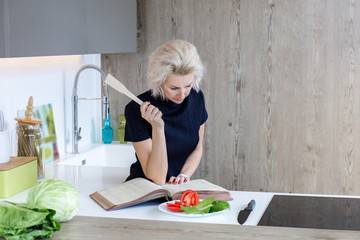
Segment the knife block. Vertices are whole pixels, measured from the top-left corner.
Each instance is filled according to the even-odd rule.
[[[9,162],[0,164],[0,198],[7,198],[12,196],[35,185],[37,182],[37,157],[11,157]]]

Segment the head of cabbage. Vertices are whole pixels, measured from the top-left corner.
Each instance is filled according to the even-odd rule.
[[[64,181],[54,178],[52,179],[47,179],[43,181],[31,189],[28,194],[27,199],[27,203],[32,204],[46,208],[55,210],[56,212],[54,219],[59,222],[64,222],[70,220],[75,214],[79,206],[80,202],[80,197],[76,189],[70,184]]]

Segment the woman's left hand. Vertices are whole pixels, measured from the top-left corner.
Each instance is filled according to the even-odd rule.
[[[190,180],[190,178],[186,176],[171,176],[168,182],[170,184],[183,184],[181,183],[189,182]]]

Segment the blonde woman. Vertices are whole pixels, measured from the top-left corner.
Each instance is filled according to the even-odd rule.
[[[139,177],[146,178],[160,185],[167,183],[178,184],[189,181],[199,164],[202,156],[202,147],[204,131],[204,124],[208,117],[205,105],[204,96],[199,86],[203,76],[204,68],[196,49],[191,43],[181,40],[173,40],[162,45],[150,56],[147,77],[150,89],[138,96],[144,103],[140,106],[132,100],[125,108],[126,123],[125,134],[125,140],[132,142],[136,153],[137,161],[132,164],[127,180]]]

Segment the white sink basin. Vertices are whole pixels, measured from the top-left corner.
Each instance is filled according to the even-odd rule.
[[[95,144],[94,147],[90,149],[79,154],[73,154],[69,156],[65,159],[61,159],[56,163],[59,165],[91,166],[112,167],[124,167],[128,168],[133,163],[136,161],[135,152],[133,146],[130,144]]]

